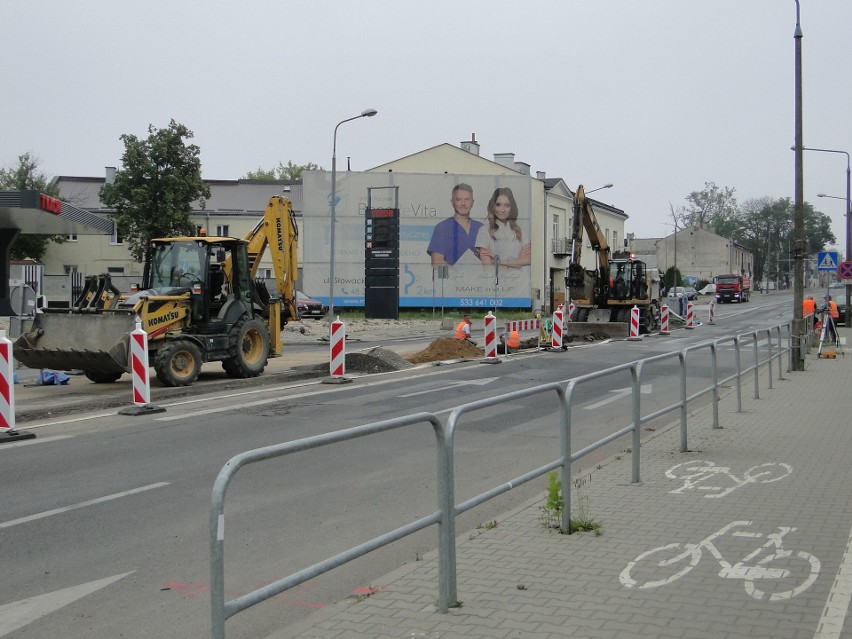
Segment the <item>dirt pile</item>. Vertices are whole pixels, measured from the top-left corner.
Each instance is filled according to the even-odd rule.
[[[466,341],[447,338],[438,338],[431,343],[426,349],[417,353],[407,356],[406,359],[413,364],[418,364],[444,360],[480,358],[484,356],[484,350]]]

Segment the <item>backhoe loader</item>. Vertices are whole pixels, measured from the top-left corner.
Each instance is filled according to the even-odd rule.
[[[259,376],[266,367],[268,357],[282,354],[281,327],[292,319],[298,319],[295,295],[298,233],[290,200],[277,196],[270,199],[262,219],[245,238],[192,236],[152,239],[143,284],[125,295],[113,286],[107,273],[86,279],[86,287],[69,310],[49,309],[35,315],[13,346],[14,357],[28,367],[61,370],[80,370],[95,383],[114,382],[129,370],[129,335],[138,320],[148,335],[149,359],[158,379],[166,386],[186,386],[197,380],[203,362],[221,361],[226,374],[237,379]],[[255,279],[260,261],[267,248],[271,255],[278,293],[271,297],[264,282]]]

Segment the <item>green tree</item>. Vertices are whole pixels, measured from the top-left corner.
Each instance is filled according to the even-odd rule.
[[[115,182],[102,187],[99,194],[102,201],[116,210],[115,219],[119,232],[128,242],[132,256],[139,261],[145,260],[147,273],[147,256],[152,238],[195,234],[195,228],[191,219],[191,202],[201,197],[210,197],[210,189],[201,178],[200,147],[184,142],[194,137],[192,131],[172,119],[167,128],[157,129],[149,125],[147,139],[139,139],[135,135],[125,134],[120,137],[125,147],[121,168],[116,171]]]
[[[310,162],[303,165],[295,164],[289,160],[286,166],[280,162],[277,168],[267,170],[260,167],[255,171],[249,171],[242,177],[246,179],[275,180],[292,181],[301,182],[303,171],[308,171],[322,169],[317,164]]]
[[[735,195],[735,189],[731,187],[719,187],[713,182],[705,182],[705,189],[701,191],[695,191],[686,197],[687,203],[683,216],[687,224],[703,228],[714,229],[717,221],[722,221],[737,214],[737,203]]]
[[[59,199],[59,193],[57,188],[49,183],[47,176],[39,170],[40,161],[28,151],[18,157],[18,163],[16,167],[0,169],[0,190],[35,190]],[[40,262],[46,251],[50,242],[62,243],[65,239],[65,235],[31,234],[19,234],[10,250],[10,258],[15,259],[32,259]]]

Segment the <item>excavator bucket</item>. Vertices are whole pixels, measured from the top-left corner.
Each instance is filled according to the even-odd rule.
[[[32,320],[23,324],[22,334],[13,345],[13,356],[24,365],[33,368],[45,368],[57,370],[69,370],[76,369],[106,374],[129,371],[129,335],[135,327],[135,315],[131,312],[86,313],[53,312],[35,314]]]

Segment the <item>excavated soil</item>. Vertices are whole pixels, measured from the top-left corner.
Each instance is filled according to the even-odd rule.
[[[407,356],[406,359],[413,364],[417,364],[454,359],[467,359],[484,357],[484,350],[464,340],[458,340],[450,338],[438,338],[431,343],[426,349],[417,353]]]

